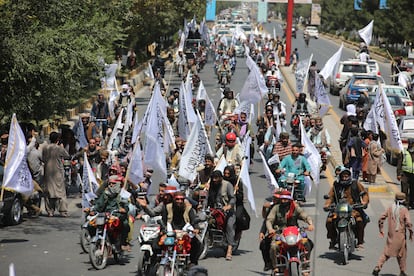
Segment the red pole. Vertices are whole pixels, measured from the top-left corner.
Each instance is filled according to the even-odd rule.
[[[285,59],[285,66],[289,66],[290,64],[290,58],[291,48],[292,28],[292,24],[294,5],[294,0],[288,0],[287,12],[286,23],[287,23],[286,28],[286,40]]]

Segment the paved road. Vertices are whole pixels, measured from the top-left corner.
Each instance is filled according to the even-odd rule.
[[[37,219],[25,219],[23,223],[17,226],[0,228],[0,275],[7,275],[6,268],[9,263],[14,262],[16,266],[16,275],[115,275],[134,275],[136,271],[137,254],[138,246],[135,246],[123,265],[111,264],[103,271],[96,271],[92,269],[87,256],[81,252],[78,235],[81,221],[80,216],[80,209],[75,205],[80,202],[79,198],[70,198],[71,217],[66,219],[57,217],[53,218],[41,217]],[[383,247],[385,241],[378,238],[376,222],[380,213],[392,202],[392,194],[386,193],[376,193],[371,195],[371,203],[367,211],[372,221],[366,228],[366,249],[355,254],[347,266],[337,264],[340,259],[337,253],[328,250],[328,242],[326,238],[325,222],[326,214],[322,211],[323,197],[333,180],[331,167],[317,186],[314,186],[306,204],[306,210],[313,218],[317,228],[310,236],[315,244],[313,255],[313,275],[366,275],[370,274]],[[210,275],[269,275],[262,271],[263,265],[258,245],[258,234],[262,219],[257,217],[252,213],[251,229],[244,233],[238,252],[233,258],[232,262],[225,261],[223,257],[224,252],[220,250],[211,251],[207,259],[199,263],[208,268]],[[265,178],[262,173],[262,165],[256,154],[250,173],[256,204],[256,208],[259,212],[264,198],[269,195]],[[312,39],[309,50],[313,51],[316,59],[320,65],[335,52],[338,46],[321,38],[316,41]],[[201,73],[201,77],[210,96],[216,105],[221,95],[213,73],[212,65],[210,62]],[[236,92],[240,91],[247,76],[247,69],[243,59],[239,59],[236,74],[232,81],[231,86]],[[144,89],[137,94],[141,115],[145,110],[150,94],[148,90]],[[382,275],[398,275],[399,271],[395,260],[390,260],[384,268]],[[281,99],[289,104],[293,99],[285,81],[282,87]],[[303,50],[303,41],[299,32],[298,37],[294,42],[293,46],[298,47],[302,58],[308,57],[307,50]],[[334,120],[330,124],[326,124],[331,134],[338,132],[339,127]],[[171,87],[179,87],[179,81],[173,72],[171,79]],[[409,243],[409,259],[414,255],[413,245]],[[414,274],[414,263],[409,263],[408,273]],[[136,238],[138,226],[135,230]]]

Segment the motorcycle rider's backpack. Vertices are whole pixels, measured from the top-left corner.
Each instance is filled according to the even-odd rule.
[[[223,230],[225,229],[225,217],[224,213],[221,210],[213,208],[211,210],[211,215],[209,221],[209,225],[211,225],[214,229]]]

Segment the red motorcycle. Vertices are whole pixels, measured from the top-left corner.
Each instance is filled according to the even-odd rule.
[[[91,227],[95,228],[96,230],[95,236],[91,237],[90,244],[89,255],[90,261],[94,268],[100,270],[105,268],[107,264],[108,257],[112,255],[115,261],[119,262],[122,254],[120,237],[121,231],[121,222],[119,218],[110,213],[98,213],[89,223]]]
[[[162,276],[166,276],[185,275],[189,268],[190,261],[191,239],[190,235],[192,232],[192,227],[183,227],[189,229],[181,230],[167,231],[167,233],[160,238],[159,245],[161,246],[162,250],[161,254],[159,254],[159,258],[160,258],[158,266],[156,270],[156,275]]]
[[[275,270],[272,275],[275,276],[285,276],[298,275],[296,276],[309,275],[310,273],[310,265],[309,254],[308,250],[305,245],[308,241],[307,235],[303,228],[300,228],[296,226],[287,226],[277,238],[275,242],[279,245],[279,251],[276,256],[277,260],[277,266],[276,264],[277,272]]]

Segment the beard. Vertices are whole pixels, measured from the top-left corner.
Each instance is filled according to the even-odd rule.
[[[185,206],[184,202],[179,202],[181,203],[174,202],[173,205],[173,211],[176,212],[184,212],[185,208]]]

